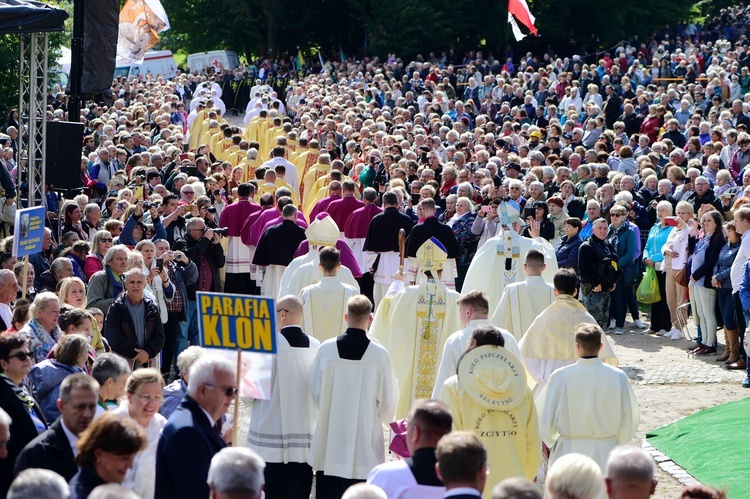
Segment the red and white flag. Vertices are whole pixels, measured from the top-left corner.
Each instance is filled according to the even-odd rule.
[[[534,25],[535,19],[530,11],[526,0],[509,0],[508,8],[509,18],[514,34],[517,40],[520,40],[519,35],[521,34],[520,30],[511,15],[530,30],[534,35],[538,35],[538,31]]]

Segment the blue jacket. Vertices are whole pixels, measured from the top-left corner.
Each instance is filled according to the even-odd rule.
[[[622,271],[622,277],[624,284],[629,285],[633,284],[638,276],[638,267],[635,263],[637,248],[637,237],[635,232],[628,222],[623,222],[617,230],[611,223],[607,238],[615,249],[618,256],[618,266]]]
[[[138,243],[133,239],[132,234],[135,227],[142,217],[136,216],[134,212],[123,226],[119,239],[119,244],[124,244],[130,246],[134,246]],[[153,221],[153,225],[155,234],[152,240],[155,241],[158,239],[167,239],[167,233],[163,226],[160,218]]]
[[[662,249],[673,227],[669,226],[663,226],[657,222],[650,230],[646,244],[643,253],[643,260],[650,259],[655,263],[661,262],[665,259],[662,253]]]
[[[744,269],[744,273],[742,282],[740,286],[739,292],[742,305],[744,311],[746,312],[750,311],[750,266],[748,266],[747,263],[743,264]]]
[[[732,244],[728,243],[723,246],[716,264],[714,267],[713,274],[721,284],[721,288],[731,289],[732,287],[730,276],[731,268],[740,247],[740,242]]]
[[[76,366],[63,364],[53,359],[47,359],[32,367],[28,376],[33,388],[32,392],[45,416],[48,421],[54,421],[61,415],[56,403],[62,381],[69,375],[79,373],[84,373],[83,369]]]
[[[157,448],[156,469],[155,499],[168,499],[193,497],[200,498],[209,497],[210,490],[207,481],[207,475],[212,457],[227,445],[219,434],[214,429],[200,406],[189,396],[185,396],[180,406],[170,417],[161,434]]]
[[[573,268],[578,274],[578,253],[582,240],[578,234],[574,238],[569,240],[567,235],[563,237],[560,245],[556,251],[557,262],[559,268]]]
[[[164,399],[159,411],[161,415],[168,419],[180,405],[187,392],[187,385],[183,379],[178,379],[166,386],[163,391],[163,395]]]

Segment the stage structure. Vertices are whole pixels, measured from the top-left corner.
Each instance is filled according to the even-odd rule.
[[[49,32],[64,31],[64,22],[69,16],[64,10],[34,1],[12,0],[0,0],[0,34],[17,34],[19,39],[19,123],[24,130],[19,130],[18,147],[19,155],[26,153],[27,160],[26,167],[22,169],[23,157],[17,158],[19,167],[17,180],[19,205],[22,194],[20,187],[23,183],[28,187],[27,206],[43,205],[45,200],[45,171],[46,113],[48,86]]]

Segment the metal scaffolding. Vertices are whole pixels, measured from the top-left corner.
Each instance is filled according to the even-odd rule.
[[[19,122],[23,130],[19,130],[18,145],[19,154],[17,175],[18,199],[22,199],[23,192],[27,192],[27,203],[22,203],[29,207],[45,204],[46,185],[45,178],[46,152],[45,148],[47,132],[46,117],[48,78],[49,33],[33,33],[19,34],[20,46],[19,69]],[[28,190],[21,191],[22,184],[26,186]],[[24,154],[27,159],[24,163]]]

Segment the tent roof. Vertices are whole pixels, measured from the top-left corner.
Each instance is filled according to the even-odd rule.
[[[40,2],[23,0],[0,0],[0,34],[26,33],[62,31],[64,27],[64,21],[69,17],[66,11]]]

